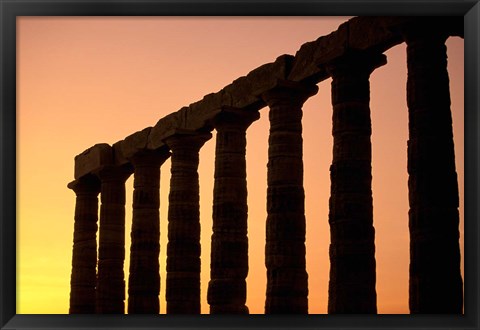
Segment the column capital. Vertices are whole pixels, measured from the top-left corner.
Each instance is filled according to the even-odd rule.
[[[215,129],[230,127],[245,130],[249,127],[251,123],[252,123],[260,118],[260,113],[257,111],[248,110],[232,107],[222,107],[218,113],[211,121],[211,123]]]
[[[173,151],[177,149],[192,149],[199,150],[203,145],[207,141],[212,137],[212,134],[208,132],[197,131],[185,129],[174,129],[171,134],[162,141]]]
[[[153,150],[149,150],[145,149],[136,153],[129,159],[135,169],[140,166],[149,165],[161,166],[171,155],[170,151],[166,147]]]
[[[318,86],[315,84],[309,84],[300,82],[296,82],[288,80],[280,80],[279,78],[275,87],[261,94],[261,98],[270,106],[275,103],[279,101],[287,101],[290,103],[297,103],[302,104],[310,97],[314,95],[318,92]]]
[[[453,23],[448,20],[448,24],[444,19],[432,17],[429,18],[424,17],[417,19],[412,21],[408,21],[390,28],[394,31],[400,34],[403,38],[405,42],[409,43],[415,40],[439,40],[444,43],[451,33]]]
[[[332,77],[340,74],[362,74],[368,76],[377,68],[386,64],[388,60],[384,54],[376,52],[369,52],[352,50],[326,64],[326,70]]]
[[[120,166],[114,165],[106,165],[102,167],[93,173],[99,178],[101,182],[117,181],[124,182],[128,179],[133,172],[133,168],[132,164],[128,163]]]
[[[67,186],[68,188],[73,190],[77,195],[86,194],[98,194],[101,188],[100,181],[94,174],[88,174],[71,182]]]

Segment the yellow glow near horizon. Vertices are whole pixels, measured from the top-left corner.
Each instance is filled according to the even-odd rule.
[[[66,186],[73,178],[74,156],[97,143],[114,143],[143,128],[155,125],[160,118],[223,88],[237,78],[283,54],[295,54],[301,45],[333,31],[348,18],[342,17],[182,17],[19,17],[17,24],[17,314],[68,314],[75,196]],[[409,257],[407,163],[408,115],[406,103],[406,63],[405,44],[386,51],[388,63],[374,72],[371,77],[373,199],[377,270],[377,300],[379,313],[408,313],[408,271]],[[307,271],[309,275],[309,313],[327,313],[329,264],[328,249],[330,237],[328,222],[328,201],[330,193],[329,167],[332,157],[330,79],[319,83],[319,93],[305,102],[303,123],[305,200],[307,227]],[[258,121],[253,123],[247,131],[247,168],[249,223],[249,266],[247,304],[251,313],[263,313],[266,282],[264,259],[266,204],[266,173],[268,138],[268,109],[264,108]],[[460,195],[460,242],[463,257],[463,145],[463,39],[451,38],[447,41],[457,167]],[[209,276],[215,136],[213,131],[213,138],[201,149],[199,169],[202,259],[202,313],[209,313],[206,295]],[[165,313],[165,264],[170,160],[161,167],[160,197],[161,245],[160,260],[161,288],[160,297],[161,313]],[[133,178],[127,181],[125,278],[128,282],[132,194]]]

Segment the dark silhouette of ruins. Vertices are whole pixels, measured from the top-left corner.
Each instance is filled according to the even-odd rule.
[[[308,277],[305,265],[305,226],[302,145],[302,104],[318,91],[317,83],[331,77],[332,85],[334,153],[331,168],[331,191],[329,220],[331,231],[330,258],[331,262],[328,313],[376,313],[376,271],[371,180],[371,127],[369,101],[369,75],[387,62],[383,52],[402,42],[407,43],[407,100],[409,117],[408,164],[409,181],[410,277],[409,304],[411,313],[463,313],[463,287],[460,269],[458,187],[455,165],[445,40],[451,36],[463,36],[463,17],[356,17],[339,26],[337,31],[301,46],[295,56],[283,55],[239,78],[226,87],[159,120],[156,125],[135,133],[112,145],[97,144],[75,157],[75,180],[68,185],[76,194],[75,223],[70,302],[70,313],[125,313],[125,278],[123,270],[125,254],[125,180],[134,174],[133,212],[128,289],[128,313],[159,313],[159,177],[161,164],[171,156],[171,176],[169,197],[166,295],[167,313],[200,314],[200,241],[198,167],[200,149],[216,129],[216,146],[211,265],[208,299],[211,313],[246,314],[246,278],[248,270],[247,197],[245,160],[246,130],[260,115],[258,111],[268,105],[270,122],[265,260],[267,268],[267,283],[265,313],[308,313]],[[99,224],[97,225],[98,195],[101,199]],[[97,227],[99,232],[98,258],[96,242]]]

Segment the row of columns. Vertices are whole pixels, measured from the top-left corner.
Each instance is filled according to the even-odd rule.
[[[134,186],[131,257],[128,293],[128,313],[159,313],[159,185],[161,164],[171,155],[171,176],[169,200],[166,293],[167,313],[200,314],[200,221],[199,217],[198,152],[212,134],[205,132],[180,131],[165,140],[166,149],[139,153],[131,159],[131,166],[105,168],[68,185],[77,193],[70,308],[70,313],[124,313],[125,285],[123,270],[125,222],[125,181],[134,172]],[[446,37],[434,31],[421,34],[405,29],[408,65],[407,100],[409,112],[408,158],[411,250],[410,277],[410,309],[412,313],[461,313],[463,305],[462,279],[460,274],[458,188],[455,168],[445,43]],[[328,313],[376,313],[376,271],[373,217],[371,150],[371,133],[369,75],[387,62],[384,54],[352,51],[328,64],[326,68],[332,79],[333,127],[333,161],[330,169],[331,189],[329,220],[331,236]],[[269,139],[265,261],[267,270],[265,313],[308,313],[308,277],[305,259],[305,236],[306,230],[303,177],[302,105],[319,90],[315,84],[280,81],[276,87],[260,96],[269,107],[270,132]],[[211,123],[217,132],[216,147],[210,282],[207,297],[211,313],[247,314],[246,297],[246,278],[248,273],[247,198],[245,155],[247,127],[260,116],[258,112],[224,107]],[[97,196],[101,192],[98,274],[96,268]]]

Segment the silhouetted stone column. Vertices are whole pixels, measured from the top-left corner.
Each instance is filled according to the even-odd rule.
[[[211,138],[211,133],[200,133],[189,131],[178,131],[173,135],[167,138],[165,142],[172,151],[171,166],[171,175],[169,201],[168,220],[167,270],[166,289],[167,314],[200,314],[200,235],[199,188],[198,174],[199,150],[206,141]]]
[[[246,279],[248,272],[247,203],[246,158],[246,130],[251,123],[261,117],[257,111],[244,111],[236,109],[225,109],[215,119],[213,124],[217,131],[216,138],[215,176],[213,208],[213,229],[211,255],[211,279],[209,284],[207,300],[210,305],[210,313],[248,314],[248,308],[245,304],[246,300]]]
[[[160,278],[159,268],[160,238],[160,219],[159,215],[160,197],[160,167],[171,154],[166,150],[140,151],[131,158],[134,170],[133,215],[131,236],[130,269],[128,289],[128,314],[158,314],[160,309],[159,304]]]
[[[331,234],[330,255],[330,269],[328,313],[376,313],[376,271],[373,214],[371,159],[371,124],[369,103],[370,95],[369,76],[373,70],[386,63],[386,55],[352,52],[330,63],[327,68],[332,77],[333,129],[333,160],[330,168],[331,182],[331,189],[329,221]]]
[[[92,314],[95,313],[95,292],[96,280],[97,248],[96,239],[98,215],[98,195],[100,191],[100,182],[94,175],[88,175],[68,184],[68,188],[72,189],[76,194],[75,217],[73,243],[72,268],[71,279],[70,305],[69,314],[84,313]]]
[[[125,310],[124,302],[125,296],[124,264],[125,254],[125,182],[131,174],[132,170],[130,166],[119,167],[113,166],[104,166],[97,174],[101,182],[101,202],[100,213],[98,265],[96,300],[96,313],[107,314],[107,313],[124,314]]]
[[[409,111],[409,136],[408,147],[409,199],[410,207],[409,216],[410,238],[410,298],[409,303],[411,313],[462,313],[463,297],[460,265],[458,195],[458,186],[454,155],[454,147],[450,106],[449,81],[447,69],[447,58],[445,42],[447,35],[442,34],[439,27],[422,24],[404,30],[407,47],[408,78],[407,83],[407,99]]]
[[[306,230],[304,204],[303,171],[302,108],[303,104],[310,96],[315,95],[319,88],[315,85],[307,85],[286,81],[281,81],[278,86],[262,95],[263,98],[270,108],[269,115],[270,122],[268,174],[267,203],[266,246],[267,287],[266,296],[265,313],[308,313],[308,275],[306,271],[305,254],[305,234]]]

